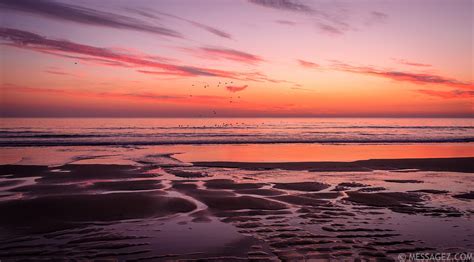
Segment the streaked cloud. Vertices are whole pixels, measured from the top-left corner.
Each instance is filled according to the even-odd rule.
[[[168,17],[185,22],[192,25],[196,27],[204,30],[210,33],[223,38],[232,39],[232,35],[231,34],[224,31],[215,27],[211,26],[195,21],[178,16],[171,14],[163,12],[157,11],[151,11],[134,8],[128,8],[127,10],[145,17],[155,19],[161,20],[162,15],[163,16]]]
[[[77,75],[67,72],[66,72],[62,70],[51,68],[49,69],[44,70],[45,73],[54,74],[54,75],[67,76],[75,76]]]
[[[258,82],[267,82],[277,84],[290,84],[292,85],[297,84],[291,81],[285,80],[275,79],[271,78],[264,74],[263,73],[254,71],[254,72],[241,73],[241,80],[244,80]]]
[[[229,60],[243,63],[252,64],[258,63],[264,60],[259,56],[245,52],[233,49],[216,47],[202,47],[197,49],[187,48],[182,48],[180,49],[189,52],[198,56],[202,58],[208,59],[223,60]]]
[[[385,23],[388,19],[388,14],[378,11],[373,11],[369,13],[369,16],[365,23],[368,27],[369,26],[381,23]]]
[[[340,35],[342,35],[344,32],[344,30],[335,26],[324,23],[318,23],[317,25],[320,31],[329,35],[335,36]]]
[[[300,65],[303,67],[310,68],[317,68],[321,67],[317,64],[313,62],[306,61],[304,60],[299,59],[297,60],[299,64]]]
[[[143,58],[148,56],[120,53],[110,49],[81,44],[76,43],[64,40],[56,40],[47,38],[30,32],[7,28],[0,28],[0,37],[7,42],[4,44],[24,49],[28,49],[49,54],[69,57],[89,61],[97,61],[102,64],[117,66],[123,66],[127,67],[131,66],[148,67],[159,69],[163,72],[171,75],[184,76],[210,76],[232,78],[239,78],[238,74],[233,72],[221,70],[195,67],[193,66],[180,65],[158,62],[154,60]]]
[[[382,12],[376,11],[372,11],[371,14],[371,16],[376,18],[379,19],[387,19],[388,17],[388,15]]]
[[[249,2],[258,5],[266,7],[271,8],[289,11],[307,13],[312,13],[315,11],[309,6],[301,3],[295,0],[249,0]]]
[[[0,1],[0,8],[12,11],[22,12],[40,16],[53,19],[84,24],[119,29],[125,29],[139,31],[170,37],[180,38],[184,37],[180,33],[172,29],[143,22],[134,18],[118,14],[111,13],[88,8],[70,4],[46,0],[15,0],[13,1]]]
[[[439,75],[423,73],[417,73],[407,72],[395,70],[389,70],[380,68],[376,68],[371,66],[357,66],[351,65],[337,61],[332,65],[332,69],[354,73],[370,75],[382,77],[397,81],[410,82],[416,84],[429,84],[442,85],[452,87],[467,89],[472,89],[473,87],[472,83],[462,81],[454,79],[444,77]]]
[[[75,96],[93,98],[121,99],[142,100],[142,101],[157,102],[190,103],[205,103],[223,101],[227,100],[227,97],[222,96],[202,95],[187,96],[185,95],[172,95],[168,94],[164,95],[157,93],[148,92],[134,93],[106,92],[95,92],[78,90],[64,89],[40,88],[6,84],[0,87],[5,92],[15,92],[28,93],[32,94],[36,93],[56,95],[61,94],[59,95]]]
[[[207,25],[192,21],[187,21],[190,23],[213,34],[220,37],[230,39],[232,39],[232,35],[226,32]]]
[[[423,63],[414,62],[403,59],[392,59],[396,62],[400,64],[412,66],[419,67],[432,67],[432,65]]]
[[[17,48],[26,49],[57,56],[92,62],[102,65],[124,67],[139,67],[152,68],[154,71],[146,70],[139,70],[138,72],[150,74],[183,77],[195,77],[199,76],[218,77],[242,80],[261,82],[282,83],[292,83],[285,80],[279,80],[273,79],[260,72],[238,72],[184,65],[179,65],[157,61],[157,57],[144,54],[138,54],[119,52],[115,49],[111,49],[81,44],[64,40],[58,40],[47,38],[37,34],[26,31],[8,28],[0,28],[0,39],[4,40],[3,44]],[[228,49],[203,49],[208,52],[223,56],[227,59],[239,61],[244,61],[248,63],[252,61],[262,61],[259,57],[246,53]],[[163,58],[166,62],[170,59]]]
[[[313,18],[319,31],[325,34],[332,36],[340,35],[351,29],[351,27],[346,21],[348,17],[342,13],[345,13],[345,9],[341,8],[335,4],[331,4],[329,9],[328,6],[320,7],[313,7],[295,0],[249,0],[250,3],[265,7],[279,10],[295,12]],[[294,25],[294,23],[283,20],[277,20],[277,23],[289,25]],[[313,1],[312,3],[321,4]]]
[[[239,92],[244,90],[249,86],[247,85],[244,85],[240,86],[226,86],[226,89],[231,92],[236,93],[234,92]]]
[[[296,24],[297,23],[292,21],[286,20],[276,20],[275,22],[279,24],[291,26],[295,26]]]
[[[427,95],[441,98],[445,99],[464,98],[468,98],[470,99],[474,97],[474,91],[468,90],[454,90],[448,91],[430,90],[422,89],[420,90],[416,90],[416,92]]]
[[[291,89],[296,90],[306,91],[311,92],[313,92],[316,91],[311,89],[299,87],[291,87]]]

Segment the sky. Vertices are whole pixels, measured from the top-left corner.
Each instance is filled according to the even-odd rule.
[[[474,117],[473,54],[473,0],[178,0],[106,0],[102,1],[0,0],[0,67],[0,116],[10,117],[321,117]]]

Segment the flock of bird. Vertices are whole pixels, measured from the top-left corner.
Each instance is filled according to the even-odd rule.
[[[191,125],[178,125],[178,128],[182,128],[199,129],[218,128],[229,127],[237,127],[241,128],[247,126],[248,129],[248,124],[244,123],[234,122],[236,123],[226,123],[210,125],[195,126]],[[262,124],[264,124],[263,122]]]
[[[233,81],[227,82],[221,82],[219,81],[217,85],[217,87],[220,87],[222,83],[224,85],[230,84],[233,84]],[[211,86],[206,82],[204,82],[204,86],[202,87],[206,88]],[[231,95],[230,98],[229,103],[233,104],[233,98]],[[213,111],[212,109],[213,115],[217,115],[217,113],[214,109]],[[74,64],[78,65],[78,62],[74,62]],[[195,84],[192,84],[192,87],[195,87]],[[236,97],[239,99],[240,99],[240,96]],[[193,97],[193,95],[190,95],[190,97]]]
[[[233,84],[233,81],[227,82],[220,82],[220,80],[216,86],[216,87],[220,87],[222,85],[227,86],[225,85],[232,84]],[[205,89],[211,86],[206,82],[204,82],[203,88]],[[234,101],[235,100],[231,100],[235,97],[231,96],[228,98],[230,98],[229,102],[231,105]],[[217,115],[217,112],[214,110],[212,110],[212,114],[215,115]],[[195,87],[197,86],[197,84],[193,84],[190,86]],[[237,95],[237,99],[239,99],[242,97],[238,96]],[[193,95],[190,95],[190,97],[193,97]],[[200,116],[202,116],[201,114]]]

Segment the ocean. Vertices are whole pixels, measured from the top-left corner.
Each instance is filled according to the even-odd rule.
[[[0,146],[7,147],[30,146],[105,146],[110,145],[123,146],[180,145],[237,144],[275,144],[298,143],[308,144],[312,143],[323,144],[392,144],[415,143],[462,143],[474,141],[474,118],[458,118],[454,119],[440,118],[5,118],[0,120]]]

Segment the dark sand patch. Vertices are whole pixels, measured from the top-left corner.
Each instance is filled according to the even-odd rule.
[[[417,180],[411,180],[395,179],[387,179],[389,180],[384,180],[385,182],[394,183],[424,183],[423,181]]]
[[[252,222],[259,221],[262,219],[258,217],[244,216],[231,216],[229,217],[225,217],[227,218],[222,219],[222,221],[227,223],[232,222],[230,223],[239,222]]]
[[[383,232],[392,231],[394,230],[388,229],[370,228],[340,228],[324,226],[321,228],[325,231],[332,232]]]
[[[344,182],[340,183],[333,189],[330,191],[345,191],[350,190],[353,188],[362,187],[366,187],[371,186],[365,184],[354,182]]]
[[[142,190],[146,190],[159,189],[163,188],[159,180],[153,180],[147,179],[149,180],[135,180],[121,181],[101,182],[97,182],[87,188],[108,191],[121,191]]]
[[[71,164],[53,168],[62,172],[56,172],[44,166],[31,166],[9,165],[0,166],[0,171],[10,177],[30,177],[34,176],[39,178],[35,180],[36,184],[16,187],[8,190],[12,192],[21,192],[24,196],[31,197],[38,197],[50,195],[66,195],[91,193],[95,191],[142,190],[153,189],[157,189],[162,187],[157,180],[127,180],[138,178],[154,178],[153,174],[145,174],[141,172],[144,171],[133,166],[123,165]],[[91,186],[89,181],[95,181]],[[111,180],[109,181],[99,181],[101,180]]]
[[[133,178],[150,178],[155,177],[154,175],[140,172],[136,167],[123,165],[99,165],[95,164],[87,165],[83,164],[77,165],[70,164],[72,165],[65,165],[60,167],[61,170],[70,171],[68,172],[56,172],[50,173],[37,180],[38,183],[67,183],[101,179],[103,180],[107,179],[111,180],[115,180]]]
[[[187,200],[179,198],[166,197],[148,192],[146,193],[121,193],[89,195],[75,195],[49,196],[25,200],[16,200],[0,202],[0,213],[5,214],[0,217],[0,226],[10,228],[10,226],[27,228],[36,231],[52,229],[68,223],[91,221],[115,221],[129,219],[151,217],[160,217],[183,212],[190,212],[196,208],[195,204]]]
[[[294,162],[272,163],[231,162],[194,162],[194,166],[213,167],[240,168],[245,169],[273,169],[296,170],[301,170],[322,171],[327,172],[331,171],[335,172],[340,171],[357,171],[388,170],[415,169],[423,171],[444,171],[461,172],[474,173],[474,157],[466,157],[464,158],[426,158],[404,159],[381,159],[363,160],[351,162]]]
[[[453,195],[454,198],[463,199],[474,199],[474,191],[469,191],[471,192],[461,194]]]
[[[343,195],[342,193],[338,192],[319,192],[317,193],[310,193],[302,194],[299,196],[316,199],[335,199]]]
[[[267,184],[261,183],[236,183],[232,180],[228,179],[212,179],[214,180],[209,180],[205,182],[205,186],[210,189],[255,189],[260,188]]]
[[[330,187],[330,185],[322,183],[316,182],[296,182],[294,183],[275,183],[274,188],[282,189],[286,190],[307,191],[320,191]]]
[[[371,243],[370,244],[370,245],[377,246],[389,246],[406,245],[414,245],[412,244],[416,241],[408,240],[405,240],[401,241],[375,241]]]
[[[208,175],[208,174],[204,172],[194,171],[189,171],[173,169],[165,169],[166,172],[174,175],[179,177],[186,178],[198,178],[207,177]]]
[[[240,194],[249,194],[267,196],[273,196],[286,194],[286,192],[281,190],[271,189],[238,189],[234,191]]]
[[[249,216],[267,216],[286,215],[291,214],[291,211],[285,210],[250,210],[248,211],[218,211],[213,214],[217,216],[218,217],[230,217]]]
[[[16,180],[10,179],[12,180],[1,181],[0,183],[0,187],[9,187],[19,185],[25,182],[24,180]]]
[[[15,192],[20,192],[28,196],[36,196],[57,195],[69,195],[74,194],[83,193],[87,191],[87,189],[78,185],[74,184],[63,185],[61,184],[32,184],[34,185],[20,186],[9,190]]]
[[[369,187],[365,188],[362,188],[356,191],[361,192],[377,192],[386,190],[386,188],[382,187]]]
[[[385,192],[373,193],[351,192],[347,192],[348,197],[344,198],[352,202],[369,206],[381,207],[400,206],[404,206],[408,204],[415,204],[423,201],[419,194],[402,192]]]
[[[356,187],[367,187],[371,185],[369,185],[356,182],[341,182],[343,183],[339,183],[338,186],[345,187],[353,188]]]
[[[325,206],[329,204],[329,202],[327,201],[322,200],[309,197],[306,197],[302,195],[282,195],[284,196],[280,196],[272,197],[272,199],[295,205],[310,206]]]
[[[193,165],[197,166],[206,167],[214,167],[235,168],[251,170],[267,170],[272,169],[295,170],[310,170],[315,172],[319,171],[324,172],[330,172],[328,171],[336,172],[357,171],[361,172],[366,171],[372,171],[372,170],[362,167],[354,163],[342,162],[294,162],[272,163],[264,163],[242,162],[193,162]]]
[[[369,167],[373,169],[382,170],[405,169],[417,169],[423,171],[442,171],[461,172],[474,173],[474,157],[466,157],[462,158],[425,158],[403,159],[373,159],[371,160],[355,161],[361,165]]]
[[[428,189],[420,189],[422,190],[417,190],[407,191],[410,192],[420,193],[437,194],[445,194],[450,192],[445,190]]]
[[[44,166],[34,165],[0,165],[0,176],[9,176],[21,178],[22,177],[30,177],[41,176],[44,174],[49,172],[48,167]]]
[[[344,199],[357,204],[373,207],[384,207],[398,213],[417,214],[422,214],[427,216],[442,217],[459,217],[463,215],[460,212],[454,208],[440,208],[425,206],[424,203],[423,195],[418,193],[402,192],[387,192],[371,193],[351,192],[347,192],[348,197]]]
[[[276,248],[289,248],[297,246],[301,246],[316,245],[318,244],[318,241],[316,240],[300,238],[296,237],[297,238],[292,238],[283,240],[276,242],[271,243],[270,246]]]

